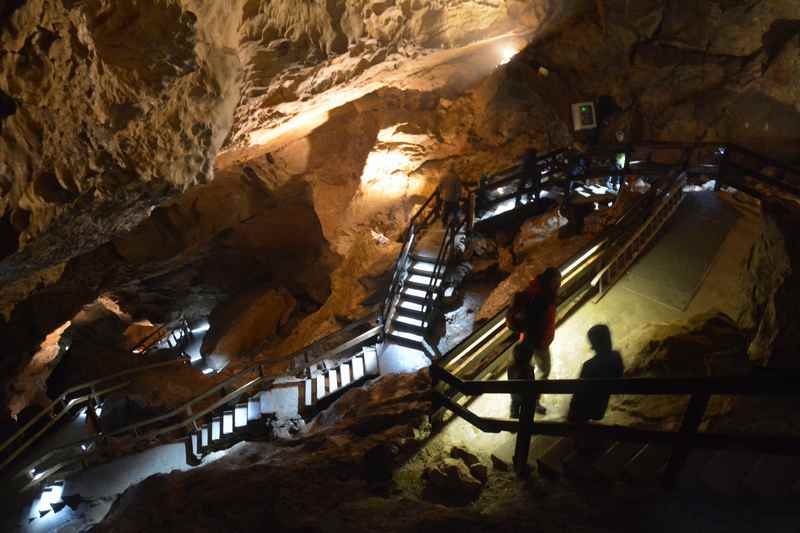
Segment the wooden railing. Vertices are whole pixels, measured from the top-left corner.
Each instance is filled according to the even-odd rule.
[[[622,441],[667,443],[673,447],[663,478],[665,485],[672,485],[693,448],[715,449],[742,448],[767,454],[800,456],[800,435],[759,435],[743,433],[699,432],[711,395],[737,396],[800,397],[800,375],[731,377],[727,378],[627,379],[578,379],[531,381],[512,380],[502,381],[464,381],[437,365],[432,365],[430,373],[435,387],[440,382],[466,396],[475,397],[486,394],[519,395],[524,398],[520,419],[481,417],[439,391],[433,392],[439,404],[481,430],[487,432],[511,432],[517,435],[514,456],[515,469],[525,472],[532,438],[536,435],[565,436],[581,435],[595,436]],[[583,424],[557,421],[538,422],[534,420],[535,398],[541,394],[577,394],[581,393],[604,394],[689,396],[689,402],[678,432],[588,423]]]

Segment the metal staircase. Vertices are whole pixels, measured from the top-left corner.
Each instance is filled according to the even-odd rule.
[[[277,420],[310,418],[321,408],[347,389],[360,384],[366,380],[379,374],[376,349],[366,346],[358,355],[349,358],[330,368],[310,371],[305,379],[286,378],[269,383],[264,389],[252,395],[241,397],[198,420],[193,420],[193,430],[185,441],[187,463],[193,465],[200,464],[204,456],[258,435],[268,435],[271,422]]]

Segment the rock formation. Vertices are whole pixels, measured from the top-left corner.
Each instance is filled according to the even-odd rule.
[[[797,356],[800,340],[795,308],[799,289],[797,274],[800,252],[796,239],[792,234],[798,223],[798,214],[780,203],[768,203],[763,206],[764,227],[760,238],[753,249],[748,263],[749,279],[743,280],[743,288],[750,295],[752,306],[747,316],[743,317],[743,324],[754,331],[754,338],[748,349],[751,357],[759,365],[781,368],[797,368],[800,362]]]

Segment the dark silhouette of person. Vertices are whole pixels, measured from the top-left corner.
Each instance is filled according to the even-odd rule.
[[[623,377],[624,367],[620,352],[613,350],[611,333],[607,325],[598,324],[588,330],[588,338],[595,355],[583,363],[579,379],[617,379]],[[577,393],[572,397],[567,418],[571,422],[585,422],[589,420],[601,420],[605,415],[609,401],[609,394],[602,391],[589,391]]]
[[[445,225],[449,223],[451,219],[455,221],[458,217],[460,201],[463,187],[459,177],[454,173],[450,171],[442,180],[440,184],[440,191],[442,203],[442,218]]]
[[[531,365],[532,352],[524,347],[521,343],[517,343],[514,347],[512,353],[512,362],[508,370],[508,380],[535,380],[534,370]],[[523,396],[519,394],[511,394],[510,418],[518,419],[520,416],[523,400]]]
[[[515,207],[520,206],[523,196],[529,201],[533,198],[538,202],[540,198],[541,190],[541,174],[538,163],[538,156],[536,150],[530,148],[525,151],[521,159],[520,168],[520,178],[516,198]]]

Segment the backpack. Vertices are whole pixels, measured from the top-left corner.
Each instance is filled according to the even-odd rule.
[[[524,332],[527,322],[528,316],[528,305],[530,298],[525,291],[518,291],[513,295],[511,303],[506,312],[506,324],[509,329],[516,333]]]
[[[535,339],[540,339],[544,336],[547,325],[547,312],[548,304],[547,300],[543,295],[539,295],[532,297],[525,291],[518,291],[513,295],[511,304],[506,313],[506,324],[514,333],[526,333],[526,338]]]

